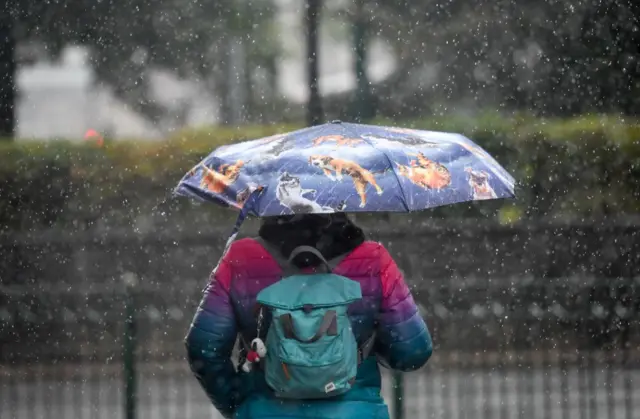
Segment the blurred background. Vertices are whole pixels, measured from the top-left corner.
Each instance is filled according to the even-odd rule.
[[[464,133],[483,147],[517,178],[517,200],[458,205],[410,215],[358,215],[355,222],[388,247],[405,273],[434,337],[435,353],[425,369],[400,376],[385,372],[384,393],[395,418],[640,419],[640,12],[640,2],[632,0],[448,0],[144,0],[60,1],[0,0],[0,418],[218,418],[188,368],[182,342],[210,272],[220,255],[236,214],[231,211],[168,198],[173,187],[187,170],[219,145],[260,137],[334,119]],[[242,234],[255,234],[256,220],[249,220]]]

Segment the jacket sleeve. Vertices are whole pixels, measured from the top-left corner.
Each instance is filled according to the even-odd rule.
[[[229,290],[231,279],[231,268],[228,262],[223,259],[218,267],[205,291],[185,340],[188,361],[192,371],[217,410],[226,418],[230,418],[239,404],[239,376],[231,360],[232,351],[237,337],[237,329],[235,316],[229,294]]]
[[[410,291],[404,280],[403,276],[388,251],[380,246],[380,270],[383,292],[378,322],[376,351],[382,364],[392,369],[403,371],[413,371],[425,365],[432,353],[432,339],[426,324],[421,316]]]

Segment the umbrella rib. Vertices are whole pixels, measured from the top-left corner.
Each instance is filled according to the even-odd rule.
[[[412,211],[409,207],[409,202],[407,199],[404,188],[397,173],[396,174],[395,168],[392,161],[387,153],[383,150],[378,148],[369,140],[360,135],[356,131],[351,130],[350,126],[345,126],[345,129],[351,131],[355,135],[362,139],[374,149],[382,153],[387,160],[390,168],[396,179],[402,195],[403,199],[403,204],[408,213]]]

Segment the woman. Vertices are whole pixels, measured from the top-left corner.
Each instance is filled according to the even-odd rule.
[[[186,338],[188,358],[192,370],[216,408],[227,418],[251,419],[266,418],[389,419],[388,409],[380,395],[381,379],[378,362],[394,370],[407,371],[418,369],[426,363],[432,352],[431,337],[396,264],[382,244],[365,240],[363,232],[342,213],[330,214],[314,214],[265,218],[259,231],[260,240],[243,239],[233,243],[213,275]],[[238,335],[248,342],[255,336],[257,322],[255,314],[256,295],[264,288],[279,280],[282,275],[282,268],[260,242],[278,250],[287,259],[293,248],[307,244],[318,249],[327,260],[346,255],[333,271],[360,283],[363,299],[349,306],[349,315],[356,338],[359,343],[376,333],[373,353],[360,364],[355,382],[350,391],[343,395],[320,401],[289,401],[275,398],[266,383],[262,371],[255,369],[248,373],[237,371],[231,359],[232,351]],[[312,268],[319,261],[293,258],[293,262],[299,269]]]

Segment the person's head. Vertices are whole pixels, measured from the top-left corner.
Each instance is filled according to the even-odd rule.
[[[365,239],[363,231],[351,221],[345,213],[330,213],[328,214],[302,214],[268,217],[264,218],[258,234],[265,240],[278,247],[283,256],[288,257],[294,248],[305,245],[314,247],[320,251],[327,260],[350,251],[361,244]],[[320,262],[318,260],[311,261],[307,258],[302,257],[293,259],[294,264],[300,267],[316,265]]]

